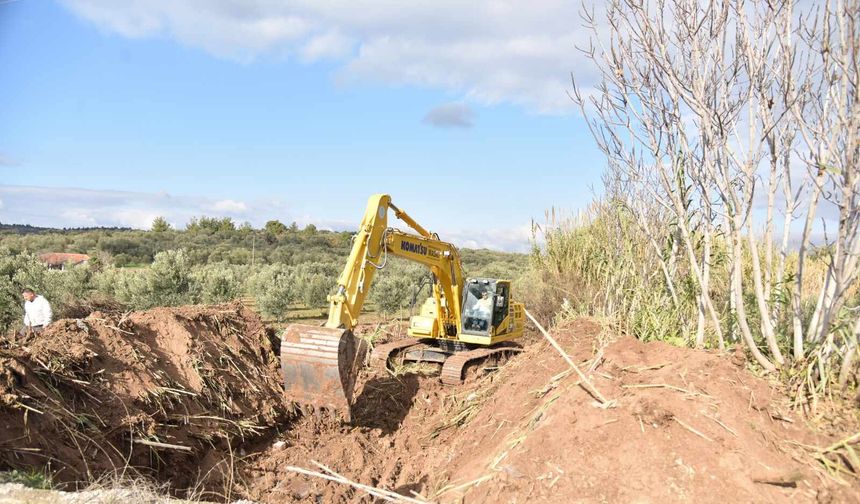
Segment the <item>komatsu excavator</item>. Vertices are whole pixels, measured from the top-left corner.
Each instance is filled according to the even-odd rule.
[[[408,361],[436,362],[442,364],[441,379],[445,384],[460,384],[467,367],[484,362],[500,362],[521,349],[511,341],[523,335],[525,319],[523,304],[512,300],[510,280],[479,278],[465,279],[458,250],[451,244],[440,240],[438,235],[429,232],[393,203],[388,194],[378,194],[370,197],[346,265],[338,280],[336,292],[328,297],[330,304],[328,319],[324,327],[292,323],[283,333],[281,345],[282,371],[288,396],[297,403],[335,411],[349,421],[356,375],[365,355],[365,344],[353,335],[376,271],[384,267],[390,254],[428,266],[431,274],[433,294],[423,303],[418,314],[410,318],[406,339],[376,346],[371,355],[371,362],[384,367],[395,357]],[[389,210],[414,231],[406,232],[390,227],[388,222]]]

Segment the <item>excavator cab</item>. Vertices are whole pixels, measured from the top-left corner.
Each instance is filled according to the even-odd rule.
[[[462,311],[462,329],[463,333],[475,336],[485,336],[489,338],[495,335],[501,324],[508,315],[509,305],[510,281],[481,278],[474,278],[466,281]]]

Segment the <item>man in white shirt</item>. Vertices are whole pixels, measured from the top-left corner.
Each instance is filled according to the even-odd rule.
[[[52,310],[48,301],[42,296],[36,294],[31,288],[26,288],[22,290],[22,296],[25,300],[24,307],[24,327],[20,333],[22,336],[29,333],[41,333],[47,325],[51,324],[52,318]]]
[[[492,311],[492,299],[489,292],[485,290],[482,294],[482,298],[476,302],[475,308],[485,319],[489,319]]]

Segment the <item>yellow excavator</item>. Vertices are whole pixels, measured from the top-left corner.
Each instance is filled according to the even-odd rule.
[[[303,324],[292,324],[286,328],[281,340],[281,364],[287,394],[295,402],[338,412],[349,422],[355,379],[366,353],[364,342],[353,335],[376,271],[385,267],[389,254],[428,266],[431,274],[432,293],[422,305],[417,315],[411,317],[407,331],[409,338],[375,346],[370,361],[378,366],[387,366],[392,358],[420,362],[436,362],[442,365],[441,378],[444,384],[461,384],[467,367],[488,362],[499,363],[521,349],[511,341],[523,335],[525,320],[523,303],[513,301],[510,280],[479,278],[465,278],[458,249],[429,232],[393,203],[388,194],[377,194],[370,197],[346,265],[338,280],[336,292],[328,297],[330,307],[326,324],[322,327]],[[406,232],[390,227],[388,223],[389,209],[414,232]]]

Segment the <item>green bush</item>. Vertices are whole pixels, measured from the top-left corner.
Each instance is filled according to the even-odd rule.
[[[0,472],[0,484],[20,484],[26,487],[41,490],[52,490],[54,486],[51,475],[46,471],[41,471],[34,468],[27,470],[21,470],[15,469],[5,472]]]
[[[300,264],[292,268],[292,279],[299,292],[298,299],[305,305],[309,307],[317,307],[324,306],[327,301],[327,296],[332,290],[336,284],[339,273],[339,266],[332,262],[322,262],[318,263],[306,263]]]
[[[173,250],[157,253],[151,267],[143,269],[132,269],[106,268],[95,275],[94,283],[97,290],[109,294],[117,300],[135,309],[145,309],[157,306],[171,306],[194,303],[196,299],[195,287],[188,254],[183,250]]]
[[[397,314],[402,309],[410,308],[410,304],[415,297],[423,280],[429,273],[428,269],[420,265],[412,264],[402,260],[394,260],[389,257],[387,266],[376,274],[370,296],[370,300],[381,313],[388,314]],[[421,304],[424,299],[417,299],[417,305]]]
[[[224,263],[195,267],[191,274],[195,295],[195,301],[208,304],[226,302],[241,298],[245,289],[244,280],[248,272],[248,267],[241,268],[232,266]]]
[[[335,284],[330,277],[318,274],[313,274],[305,276],[295,276],[294,281],[301,293],[299,298],[303,304],[309,307],[317,307],[322,306],[326,303],[329,292]]]
[[[148,307],[155,306],[172,306],[193,302],[194,295],[190,260],[185,250],[172,250],[158,253],[145,275],[148,301]]]
[[[258,308],[264,315],[282,320],[285,316],[290,304],[294,303],[299,298],[299,292],[294,282],[292,269],[288,266],[278,264],[265,266],[249,278],[249,285],[255,299]]]

